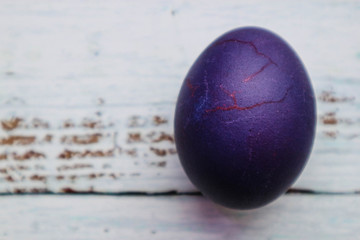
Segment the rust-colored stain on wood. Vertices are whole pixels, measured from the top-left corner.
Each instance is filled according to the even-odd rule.
[[[168,141],[172,143],[174,143],[174,137],[171,135],[164,132],[161,132],[159,137],[158,137],[151,142],[154,142],[155,143],[163,141]]]
[[[128,137],[127,142],[129,143],[140,142],[144,142],[144,141],[141,136],[141,133],[128,133]]]
[[[336,113],[334,112],[329,112],[325,114],[320,117],[321,120],[323,124],[332,125],[334,125],[338,123],[338,119],[336,117]]]
[[[11,182],[15,182],[14,178],[13,177],[9,175],[10,176],[7,176],[5,177],[6,181]]]
[[[44,137],[41,141],[41,142],[45,142],[50,143],[52,142],[53,136],[49,134],[45,135]]]
[[[6,153],[1,153],[0,156],[0,160],[7,160],[8,158],[8,154]]]
[[[46,177],[45,176],[37,175],[39,174],[35,174],[31,176],[30,175],[29,179],[35,181],[46,181]]]
[[[0,145],[27,145],[31,144],[35,142],[36,138],[35,136],[18,136],[14,135],[16,136],[8,136],[10,137],[0,139]]]
[[[70,119],[66,120],[65,120],[62,125],[63,128],[71,128],[75,127],[75,123]]]
[[[1,123],[3,129],[7,131],[9,131],[17,128],[19,125],[23,120],[24,119],[16,117],[8,120],[2,120]]]
[[[335,92],[331,91],[323,91],[319,97],[319,100],[323,102],[333,103],[344,102],[351,102],[355,100],[355,97],[339,97],[335,95]]]
[[[132,115],[125,119],[126,126],[125,131],[118,134],[118,127],[114,123],[101,119],[102,113],[97,114],[98,118],[84,117],[77,120],[70,118],[55,123],[42,118],[28,118],[21,116],[1,120],[3,131],[11,133],[20,130],[22,134],[8,134],[0,136],[0,145],[3,149],[0,153],[0,160],[7,164],[0,167],[0,179],[9,183],[16,183],[17,187],[7,189],[14,193],[43,192],[51,192],[50,183],[56,181],[62,187],[55,191],[70,192],[79,192],[76,183],[80,182],[89,184],[89,190],[101,179],[116,181],[120,179],[137,178],[142,177],[141,168],[150,167],[160,171],[167,168],[169,158],[164,157],[176,154],[173,134],[169,132],[168,117],[159,114],[150,116],[142,116]],[[113,164],[123,161],[132,164],[133,168],[120,168]],[[160,176],[161,172],[155,171],[152,175]],[[31,187],[22,186],[22,183],[29,183]]]
[[[12,156],[14,160],[22,161],[26,160],[35,159],[45,159],[46,157],[46,155],[44,153],[38,152],[31,150],[29,150],[23,154],[13,153]]]
[[[69,187],[65,188],[62,188],[60,192],[67,193],[75,193],[79,192]]]
[[[158,162],[151,162],[150,164],[151,166],[164,167],[168,164],[167,163],[166,161],[162,161]]]
[[[101,121],[97,120],[94,120],[85,118],[82,122],[81,125],[83,127],[92,129],[97,128],[97,129],[104,128],[104,126]]]
[[[153,124],[156,126],[162,125],[168,123],[168,120],[164,117],[156,115],[156,116],[153,117]]]
[[[360,120],[359,118],[357,121],[349,118],[342,118],[338,117],[336,112],[328,112],[320,116],[321,123],[325,125],[335,125],[340,124],[353,125],[359,122]]]
[[[156,154],[158,156],[162,156],[160,157],[166,156],[167,152],[166,149],[162,149],[151,147],[150,146],[150,150]]]
[[[70,159],[75,157],[79,158],[94,157],[112,157],[114,154],[114,149],[104,150],[93,150],[75,151],[65,149],[63,152],[58,155],[58,158],[61,159]]]
[[[94,133],[94,134],[76,135],[66,135],[61,137],[61,143],[66,144],[81,144],[79,145],[93,144],[99,142],[99,140],[102,136],[102,134],[100,133]]]

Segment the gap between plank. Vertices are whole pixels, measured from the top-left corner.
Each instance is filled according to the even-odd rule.
[[[28,195],[93,195],[116,196],[149,196],[153,197],[160,196],[202,196],[202,193],[198,191],[183,192],[179,192],[174,190],[172,191],[156,192],[135,191],[123,192],[115,193],[117,192],[105,192],[83,191],[79,191],[71,189],[65,192],[54,192],[50,191],[38,192],[11,193],[0,193],[0,196]],[[296,188],[291,188],[284,194],[290,195],[294,194],[315,195],[360,195],[360,190],[350,191],[343,191],[345,192],[339,191],[335,192],[331,191],[317,191],[308,189]]]

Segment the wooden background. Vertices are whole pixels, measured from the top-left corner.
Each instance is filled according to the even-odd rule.
[[[360,1],[297,1],[160,1],[19,1],[1,0],[0,5],[0,186],[2,213],[0,217],[0,239],[359,239],[360,223],[360,98]],[[315,145],[307,167],[290,192],[268,206],[257,210],[239,212],[221,208],[204,199],[187,179],[179,163],[173,139],[173,113],[178,92],[184,76],[195,59],[206,46],[219,35],[233,28],[252,25],[268,28],[286,39],[301,57],[312,80],[317,98],[318,121]],[[81,193],[82,195],[60,195],[67,193]]]

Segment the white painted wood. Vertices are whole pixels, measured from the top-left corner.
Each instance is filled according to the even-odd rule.
[[[353,191],[360,188],[360,163],[359,159],[360,127],[360,101],[358,95],[360,91],[360,5],[358,1],[269,1],[261,0],[245,2],[239,1],[133,1],[83,1],[73,0],[51,2],[45,1],[17,1],[3,0],[0,5],[0,120],[2,124],[0,132],[0,192],[62,191],[69,188],[84,191],[114,192],[131,191],[191,191],[195,190],[183,173],[171,141],[174,106],[181,82],[191,64],[198,55],[215,37],[232,28],[249,25],[261,26],[275,31],[290,43],[301,57],[311,76],[318,99],[319,121],[315,146],[308,165],[295,187],[326,191]],[[58,157],[67,150],[72,151],[73,157],[67,161]]]
[[[234,211],[219,207],[202,197],[179,196],[171,197],[122,197],[100,196],[10,196],[0,198],[2,213],[0,217],[0,239],[55,239],[82,239],[86,240],[97,239],[172,239],[176,240],[189,239],[226,239],[231,240],[240,239],[244,240],[263,239],[331,240],[353,240],[358,239],[360,223],[359,216],[360,208],[356,207],[360,204],[360,196],[286,195],[277,201],[261,209],[248,211]]]

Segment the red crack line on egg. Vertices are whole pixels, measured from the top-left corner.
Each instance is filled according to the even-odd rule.
[[[273,63],[269,62],[267,64],[262,67],[261,68],[261,69],[256,72],[252,74],[248,77],[243,80],[243,82],[247,82],[249,81],[259,74],[263,71],[269,66]]]
[[[274,65],[278,67],[278,65],[268,56],[258,50],[258,49],[253,42],[244,41],[235,39],[229,39],[214,44],[217,45],[218,45],[229,42],[233,42],[242,44],[250,46],[254,50],[256,54],[265,58],[269,61],[268,63],[263,66],[256,72],[252,74],[248,77],[243,80],[242,82],[247,82],[249,81],[262,72],[268,67],[273,64]]]
[[[226,95],[228,95],[233,101],[233,105],[229,106],[218,106],[212,109],[208,109],[204,111],[207,113],[209,113],[219,111],[225,111],[238,110],[242,111],[244,110],[248,110],[267,104],[278,103],[283,102],[286,98],[291,87],[287,89],[285,93],[282,98],[278,100],[274,100],[264,101],[248,106],[244,107],[239,106],[237,102],[235,94],[237,92],[230,92],[222,87],[222,85],[220,85],[220,87]]]
[[[258,50],[258,49],[253,42],[239,40],[237,39],[229,39],[215,43],[215,45],[220,45],[224,43],[230,42],[234,42],[250,46],[252,48],[253,48],[256,54],[261,56],[269,60],[270,63],[275,65],[278,66],[270,57],[263,53]]]
[[[187,87],[191,90],[191,96],[193,97],[195,93],[195,91],[200,87],[196,85],[192,85],[190,82],[190,78],[188,78],[186,79],[186,83]]]

